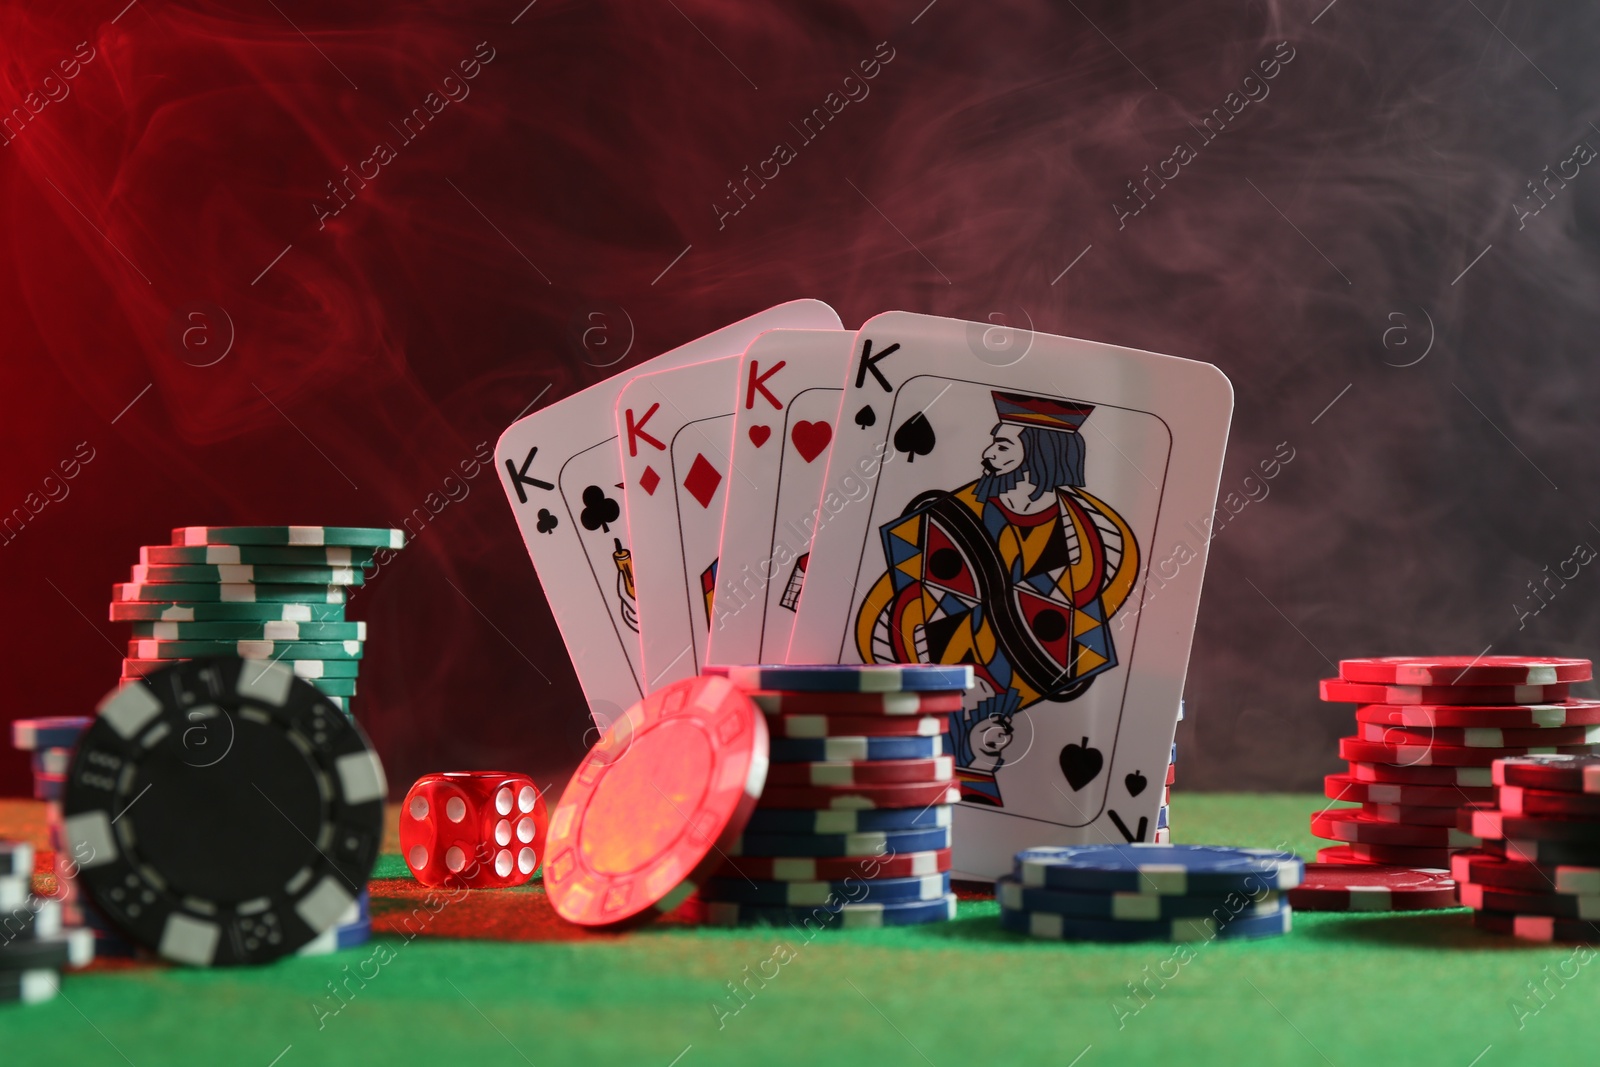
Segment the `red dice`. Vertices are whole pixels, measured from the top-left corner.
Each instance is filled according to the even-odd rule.
[[[413,875],[425,885],[479,888],[515,887],[528,881],[543,859],[549,816],[542,796],[528,776],[506,772],[474,771],[429,774],[417,780],[405,796],[399,830],[402,854]]]

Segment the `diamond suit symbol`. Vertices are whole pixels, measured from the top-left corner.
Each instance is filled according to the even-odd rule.
[[[684,487],[703,508],[707,509],[723,478],[722,474],[702,455],[698,453],[683,483]]]
[[[661,480],[659,475],[654,471],[653,467],[647,466],[639,480],[640,487],[644,489],[647,495],[653,495]]]

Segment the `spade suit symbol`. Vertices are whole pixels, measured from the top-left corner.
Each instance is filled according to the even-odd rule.
[[[876,415],[873,408],[870,404],[862,407],[855,415],[854,420],[858,427],[865,429],[873,426],[876,422]]]
[[[1125,776],[1125,785],[1130,797],[1136,797],[1141,794],[1147,785],[1147,779],[1136,769],[1135,771]]]
[[[1068,744],[1061,751],[1058,758],[1061,770],[1067,781],[1074,791],[1080,790],[1097,776],[1102,769],[1104,761],[1102,753],[1089,745],[1088,738],[1084,736],[1080,744]]]
[[[908,454],[908,462],[913,462],[918,455],[925,456],[932,452],[936,443],[936,437],[933,428],[922,412],[918,412],[905,421],[894,435],[893,442],[896,449]]]

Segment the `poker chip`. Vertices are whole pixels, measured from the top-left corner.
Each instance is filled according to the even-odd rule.
[[[139,564],[131,567],[130,582],[136,584],[156,584],[185,583],[323,585],[353,586],[363,584],[365,575],[362,570],[350,567],[315,567],[236,565],[155,565]]]
[[[1358,721],[1358,735],[1361,740],[1397,746],[1434,745],[1457,747],[1505,749],[1529,746],[1582,745],[1600,743],[1600,725],[1581,725],[1539,728],[1509,729],[1490,727],[1408,727],[1362,722]]]
[[[1120,921],[1155,921],[1178,918],[1212,916],[1222,918],[1271,914],[1281,910],[1283,899],[1277,891],[1264,891],[1254,894],[1206,894],[1182,896],[1121,892],[1076,892],[1024,886],[1015,876],[1003,876],[996,880],[995,896],[1002,908],[1017,911],[1045,912],[1074,917],[1108,919]]]
[[[1460,847],[1444,846],[1430,847],[1361,842],[1344,844],[1342,852],[1319,851],[1318,860],[1322,862],[1371,864],[1433,869],[1448,869],[1452,855],[1460,851]],[[1323,853],[1330,853],[1326,858]]]
[[[0,840],[0,879],[9,878],[30,878],[34,871],[35,855],[32,845],[25,842]]]
[[[43,1003],[53,999],[59,990],[60,976],[55,970],[46,969],[12,971],[0,970],[0,1002],[31,1004]]]
[[[945,691],[964,691],[973,685],[973,668],[969,665],[910,664],[906,665],[794,665],[708,666],[705,672],[728,678],[735,686],[748,691],[780,690],[813,693],[885,693]],[[903,714],[917,714],[915,710]]]
[[[773,715],[794,715],[855,716],[871,718],[885,716],[924,716],[941,715],[962,710],[963,698],[961,692],[929,692],[907,691],[881,692],[781,692],[757,690],[749,694],[765,714]]]
[[[1520,837],[1491,838],[1484,837],[1481,847],[1484,851],[1504,858],[1542,865],[1600,866],[1600,844],[1592,841],[1565,841]]]
[[[1322,701],[1364,704],[1413,705],[1423,704],[1464,705],[1538,704],[1564,701],[1568,695],[1568,683],[1544,685],[1387,685],[1350,682],[1335,678],[1320,680],[1320,692]]]
[[[248,546],[213,544],[193,545],[158,545],[140,547],[140,565],[180,565],[207,564],[216,566],[245,564],[252,565],[305,567],[349,567],[364,568],[373,562],[375,548],[297,546]]]
[[[1366,803],[1361,810],[1377,821],[1417,826],[1454,827],[1458,821],[1458,811],[1456,807],[1436,806],[1415,806]]]
[[[846,834],[875,831],[895,831],[952,826],[952,807],[946,804],[921,808],[848,811],[756,808],[747,825],[747,833],[794,834]]]
[[[1454,807],[1465,802],[1494,800],[1493,787],[1436,786],[1414,785],[1361,781],[1348,774],[1332,774],[1325,777],[1325,796],[1334,800],[1391,805]]]
[[[750,699],[724,678],[701,675],[657,689],[612,723],[572,776],[551,817],[544,866],[544,884],[552,905],[563,918],[583,926],[614,926],[673,910],[718,863],[742,832],[766,784],[769,742],[764,719]]]
[[[30,762],[32,769],[35,773],[53,776],[64,776],[70,763],[72,750],[67,748],[44,748],[34,751]]]
[[[1471,882],[1460,885],[1461,903],[1475,909],[1507,913],[1548,916],[1560,918],[1591,920],[1600,919],[1600,895],[1582,895],[1558,893],[1541,893],[1488,887]]]
[[[232,545],[365,547],[399,549],[405,546],[404,532],[397,529],[307,526],[234,526],[230,527],[179,527],[172,530],[172,545]]]
[[[1288,891],[1287,900],[1293,908],[1306,911],[1372,912],[1431,910],[1457,907],[1456,883],[1445,870],[1376,865],[1356,865],[1336,863],[1306,864],[1305,878],[1301,885]]]
[[[814,739],[835,736],[912,736],[935,737],[946,732],[948,720],[943,716],[846,716],[815,714],[767,715],[768,728],[774,738]]]
[[[55,899],[33,898],[23,905],[0,909],[0,955],[12,941],[54,938],[62,934],[63,928],[61,901]]]
[[[730,856],[785,857],[847,857],[854,858],[897,855],[903,853],[934,851],[951,847],[951,827],[932,827],[900,831],[863,831],[841,834],[743,834],[726,852]]]
[[[1279,936],[1288,933],[1292,926],[1292,908],[1282,908],[1265,914],[1239,915],[1223,922],[1211,916],[1178,918],[1146,922],[1109,920],[1074,917],[1039,911],[1028,912],[1001,908],[1000,924],[1003,929],[1045,940],[1072,940],[1118,942],[1156,941],[1179,942],[1238,939],[1245,940]]]
[[[1339,845],[1320,848],[1316,855],[1316,862],[1329,865],[1350,866],[1371,866],[1380,865],[1376,861],[1359,856],[1352,851],[1350,845]]]
[[[1462,811],[1470,820],[1472,832],[1479,837],[1489,839],[1509,839],[1560,842],[1590,842],[1600,849],[1600,820],[1540,817],[1510,814],[1500,810]]]
[[[944,740],[942,736],[903,736],[897,737],[842,736],[808,739],[779,737],[771,739],[771,759],[774,764],[802,764],[816,762],[906,760],[926,760],[943,756]]]
[[[57,970],[87,966],[94,959],[94,937],[90,931],[81,927],[75,927],[51,936],[32,938],[17,938],[6,941],[0,949],[0,972],[30,971],[41,969]]]
[[[260,640],[220,641],[171,641],[135,638],[128,643],[128,657],[139,659],[175,659],[208,656],[236,656],[240,658],[319,661],[324,660],[353,660],[363,658],[365,644],[358,640],[310,642],[295,642]]]
[[[381,843],[386,789],[381,764],[357,725],[308,684],[277,663],[216,658],[180,662],[114,691],[99,704],[98,717],[80,739],[62,803],[64,845],[79,864],[76,883],[120,933],[174,962],[207,965],[265,962],[293,951],[339,921],[372,870]]]
[[[918,808],[932,805],[957,803],[960,799],[960,788],[945,782],[910,784],[815,786],[769,786],[760,793],[762,807],[842,810],[880,808]]]
[[[1587,896],[1600,895],[1600,866],[1556,865],[1543,865],[1510,859],[1475,850],[1456,854],[1451,860],[1452,875],[1459,882],[1536,893],[1557,893]]]
[[[726,857],[716,872],[720,875],[772,881],[836,881],[854,878],[863,880],[923,876],[949,871],[951,867],[951,850],[947,848],[933,851],[869,857]]]
[[[846,760],[772,764],[768,774],[769,788],[776,786],[854,786],[949,782],[953,777],[953,757],[943,755],[925,759]]]
[[[1123,845],[1083,845],[1030,848],[1017,853],[1014,874],[1023,886],[1079,891],[1122,892],[1164,895],[1251,893],[1263,890],[1285,890],[1301,883],[1304,862],[1294,854],[1272,850],[1215,846],[1132,843]]]
[[[1484,706],[1458,706],[1435,704],[1396,705],[1368,704],[1359,706],[1354,714],[1358,722],[1414,727],[1529,729],[1600,724],[1600,701],[1569,699],[1560,703]]]
[[[1345,681],[1396,685],[1445,686],[1507,685],[1514,686],[1543,685],[1588,681],[1593,677],[1589,659],[1559,657],[1467,656],[1416,657],[1393,656],[1340,660],[1339,677]]]
[[[1351,760],[1349,764],[1349,774],[1359,782],[1442,787],[1488,788],[1493,785],[1490,766],[1434,766],[1416,765],[1404,766],[1385,763],[1373,763]]]
[[[1479,838],[1457,829],[1455,825],[1441,826],[1399,824],[1381,819],[1368,812],[1357,809],[1331,809],[1319,813],[1311,819],[1311,831],[1319,837],[1349,843],[1427,847],[1463,848],[1477,846]]]
[[[360,662],[353,660],[327,660],[245,657],[250,659],[276,663],[291,671],[298,677],[306,679],[340,678],[352,681],[359,675]],[[182,660],[166,659],[148,659],[129,657],[122,660],[124,677],[136,677],[162,670],[173,663]]]
[[[768,905],[815,907],[837,902],[881,904],[941,900],[950,893],[950,874],[937,873],[918,877],[809,882],[797,881],[756,881],[735,877],[711,877],[700,889],[698,895],[705,901],[732,902]]]
[[[65,716],[17,720],[12,723],[12,743],[15,748],[26,751],[33,751],[44,748],[72,747],[93,720],[89,716]]]
[[[7,911],[25,906],[31,893],[31,875],[21,875],[0,877],[0,910]]]
[[[1508,815],[1541,816],[1555,818],[1576,818],[1600,820],[1600,795],[1528,789],[1518,786],[1503,786],[1498,789],[1497,801],[1499,810]]]
[[[1492,770],[1495,785],[1511,785],[1535,789],[1579,793],[1600,794],[1600,755],[1545,754],[1535,758],[1507,758],[1497,762]]]
[[[1440,744],[1394,745],[1362,740],[1355,737],[1344,737],[1339,740],[1339,756],[1345,760],[1392,764],[1405,767],[1447,766],[1452,767],[1487,767],[1497,759],[1522,755],[1566,754],[1585,755],[1591,751],[1591,746],[1584,745],[1501,748],[1470,748],[1449,746]]]
[[[141,602],[121,601],[110,604],[110,621],[209,622],[255,622],[278,621],[314,622],[344,622],[344,604],[300,603]]]
[[[164,584],[114,583],[113,599],[118,602],[162,603],[171,602],[202,603],[209,602],[232,603],[311,603],[344,604],[346,596],[343,586],[269,585],[238,583],[178,583]]]
[[[1515,915],[1486,910],[1474,912],[1474,923],[1479,929],[1524,940],[1544,942],[1567,941],[1589,944],[1600,938],[1600,924],[1577,919],[1566,919],[1537,915]]]
[[[864,929],[920,924],[955,919],[958,901],[953,893],[936,900],[879,904],[869,903],[797,907],[775,906],[706,900],[701,905],[705,923],[716,926],[764,925],[809,928]]]
[[[132,637],[168,641],[273,641],[296,642],[366,641],[368,625],[364,622],[300,622],[275,620],[254,622],[133,622],[130,626]]]

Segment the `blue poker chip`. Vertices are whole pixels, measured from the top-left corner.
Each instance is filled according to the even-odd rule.
[[[343,950],[367,943],[370,939],[372,934],[372,928],[370,919],[365,919],[358,922],[336,928],[335,932],[338,949]]]
[[[769,759],[773,763],[828,761],[865,761],[899,759],[924,759],[946,755],[943,735],[928,736],[877,736],[863,737],[835,736],[816,738],[771,738]]]
[[[1002,929],[1044,940],[1125,942],[1142,941],[1168,941],[1245,940],[1279,936],[1288,933],[1292,925],[1292,908],[1284,907],[1267,915],[1239,916],[1223,923],[1212,917],[1193,917],[1144,922],[1072,917],[1040,911],[1019,911],[1001,908],[1000,919]]]
[[[1287,890],[1298,885],[1304,876],[1304,860],[1291,853],[1273,850],[1215,846],[1136,843],[1116,845],[1086,845],[1030,848],[1016,854],[1014,873],[1023,886],[1082,891],[1123,892],[1178,896],[1207,893],[1254,892],[1265,889]]]
[[[964,691],[973,685],[974,675],[971,665],[793,665],[711,666],[704,669],[706,673],[725,675],[735,686],[749,691],[768,690],[800,692],[905,692]]]
[[[811,907],[846,904],[877,903],[882,904],[940,900],[950,893],[950,876],[947,872],[917,877],[806,882],[752,880],[736,876],[712,877],[698,888],[702,900],[796,907]]]
[[[859,929],[922,924],[955,919],[957,904],[953,893],[936,900],[888,904],[852,904],[808,907],[772,906],[706,900],[702,905],[705,920],[709,925],[732,926],[756,924],[801,926],[807,928]]]
[[[93,720],[92,717],[71,716],[67,717],[52,717],[16,720],[11,723],[13,747],[19,750],[32,751],[49,748],[72,748]]]
[[[923,808],[840,810],[774,809],[756,808],[745,830],[749,834],[825,835],[850,834],[866,831],[900,831],[951,826],[953,808],[949,805],[934,805]]]
[[[1213,917],[1223,920],[1272,914],[1284,908],[1283,899],[1276,890],[1264,890],[1257,894],[1234,893],[1180,896],[1119,892],[1076,892],[1023,886],[1015,877],[1008,876],[997,879],[995,897],[1002,907],[1011,911],[1042,912],[1077,918],[1091,918],[1116,921],[1154,921],[1179,918]]]
[[[836,834],[743,834],[727,852],[730,856],[774,857],[885,857],[908,853],[945,849],[951,846],[951,829],[947,826],[901,831],[864,831]]]
[[[1167,828],[1169,825],[1169,813],[1167,805],[1162,805],[1158,811],[1158,817],[1156,827],[1158,829]]]

